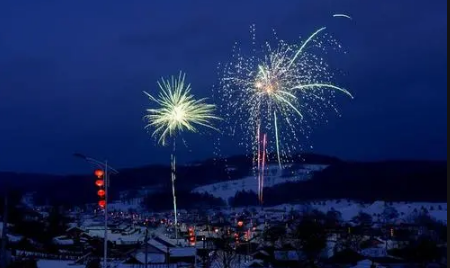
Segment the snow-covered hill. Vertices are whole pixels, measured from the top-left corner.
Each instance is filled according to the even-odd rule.
[[[241,191],[253,192],[257,193],[258,183],[256,176],[249,176],[238,180],[233,180],[206,185],[196,188],[191,192],[196,193],[207,193],[222,199],[226,202],[237,193]],[[312,174],[317,171],[320,171],[329,166],[325,165],[320,165],[306,164],[295,170],[289,167],[284,169],[286,171],[280,171],[278,165],[269,165],[267,169],[267,173],[264,184],[265,188],[269,188],[273,186],[290,182],[295,182],[308,180],[312,178]]]

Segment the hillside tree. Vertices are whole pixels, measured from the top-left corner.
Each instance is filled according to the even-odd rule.
[[[386,222],[390,222],[398,218],[400,214],[399,213],[395,207],[391,206],[385,206],[385,207],[382,214],[383,220]]]
[[[295,230],[292,235],[294,241],[293,245],[296,249],[299,260],[301,262],[305,261],[309,265],[312,267],[316,267],[320,255],[326,246],[327,238],[327,234],[324,226],[322,222],[318,221],[314,216],[310,215],[305,215],[298,224]],[[303,255],[305,258],[304,260]]]
[[[359,252],[361,250],[361,246],[364,240],[364,234],[363,227],[361,226],[356,226],[358,227],[348,228],[348,231],[344,234],[342,236],[337,242],[336,248],[339,250],[350,250],[355,252]]]
[[[99,258],[95,258],[91,259],[87,262],[86,267],[87,268],[101,268],[101,263]]]

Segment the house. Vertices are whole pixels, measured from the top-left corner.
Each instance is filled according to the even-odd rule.
[[[263,250],[258,250],[258,251],[252,254],[251,256],[255,259],[259,260],[268,261],[270,259],[270,255],[267,251]]]
[[[330,258],[326,260],[325,261],[326,264],[329,264],[333,266],[339,265],[340,266],[345,266],[354,265],[358,263],[360,261],[365,259],[365,257],[358,253],[350,249],[344,249],[344,250],[337,252]]]
[[[24,221],[29,222],[39,222],[43,221],[46,216],[48,216],[48,213],[46,212],[40,212],[38,211],[25,206],[20,206],[19,209],[21,210],[21,214],[23,218]]]
[[[298,267],[299,262],[303,259],[303,255],[297,251],[293,250],[277,250],[275,251],[274,252],[274,257],[272,263],[274,267]]]
[[[23,236],[11,234],[12,233],[8,231],[7,234],[7,241],[10,243],[17,243],[21,241],[24,237]],[[3,238],[3,231],[4,223],[0,222],[0,242]],[[14,225],[8,224],[8,230]]]
[[[71,247],[75,245],[75,241],[72,239],[68,237],[64,236],[57,236],[59,237],[54,237],[52,240],[53,244],[57,245],[61,247]]]
[[[66,235],[69,237],[74,238],[78,238],[82,236],[82,234],[85,234],[85,231],[80,228],[75,226],[76,227],[71,227],[67,229],[66,230]]]
[[[255,267],[266,267],[263,261],[261,260],[254,260],[252,261],[248,264],[245,266],[250,268]]]
[[[170,263],[180,263],[191,264],[195,264],[196,254],[196,248],[192,247],[178,247],[176,248],[171,248],[169,249],[169,253]]]
[[[176,247],[168,242],[161,239],[154,238],[149,240],[147,245],[141,248],[130,253],[124,264],[145,265],[146,259],[147,257],[147,264],[157,265],[168,264],[168,263],[173,264],[182,263],[191,265],[195,263],[196,253],[196,248],[190,247]]]
[[[146,258],[147,260],[147,264],[168,264],[167,260],[166,253],[157,248],[154,247],[150,245],[145,249],[140,249],[136,251],[131,254],[130,255],[124,263],[124,264],[145,265],[146,263]]]
[[[381,268],[383,267],[378,264],[377,264],[370,260],[363,260],[359,262],[358,261],[357,265],[356,265],[350,268]]]
[[[360,254],[366,257],[373,257],[371,258],[380,257],[386,257],[388,254],[386,248],[368,248],[360,251]]]
[[[386,243],[387,242],[380,240],[382,239],[375,238],[371,238],[367,240],[362,242],[361,244],[361,248],[365,249],[372,248],[376,248],[385,247]]]

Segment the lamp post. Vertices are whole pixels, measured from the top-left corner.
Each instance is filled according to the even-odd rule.
[[[4,203],[4,207],[3,224],[2,235],[0,261],[1,261],[0,266],[2,268],[6,268],[7,266],[7,255],[6,250],[7,240],[7,236],[8,218],[7,220],[8,214],[8,199],[7,192],[5,192]]]
[[[82,159],[88,162],[88,163],[96,165],[103,170],[104,170],[104,183],[105,193],[104,220],[104,253],[103,268],[107,268],[107,239],[108,219],[108,198],[109,178],[109,174],[118,174],[118,171],[108,165],[108,161],[106,160],[103,162],[86,156],[82,154],[76,153],[75,152],[74,156]]]

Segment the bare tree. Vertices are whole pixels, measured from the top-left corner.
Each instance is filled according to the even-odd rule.
[[[353,218],[353,221],[359,225],[361,225],[365,227],[369,227],[372,226],[373,222],[373,217],[367,213],[365,213],[361,211],[358,215]]]
[[[399,213],[395,207],[391,206],[385,206],[384,210],[382,214],[382,216],[386,223],[387,222],[391,222],[393,220],[397,219],[399,217]]]
[[[338,226],[342,218],[342,214],[338,211],[334,210],[334,208],[333,208],[329,211],[328,211],[325,217],[325,226],[328,228],[333,228]]]
[[[91,259],[87,262],[86,267],[87,268],[101,268],[101,266],[100,259],[98,258],[93,258],[95,259]]]
[[[11,263],[8,267],[9,268],[38,268],[36,260],[31,259],[27,259],[21,260],[20,259]]]
[[[234,263],[237,261],[238,257],[236,250],[234,238],[230,233],[226,232],[221,238],[215,240],[215,247],[216,249],[212,257],[213,261],[215,267],[220,268],[232,268]]]
[[[350,228],[348,232],[341,236],[336,246],[337,250],[351,250],[355,252],[357,252],[361,250],[361,245],[364,239],[364,234],[362,228],[363,227],[356,227],[354,228]]]
[[[316,264],[322,252],[326,246],[327,236],[324,224],[320,221],[313,215],[304,215],[304,216],[297,226],[295,231],[293,233],[293,244],[297,251],[298,256],[300,262],[306,261],[306,264],[312,267],[316,267]]]
[[[280,226],[275,226],[268,228],[263,232],[263,236],[264,240],[274,244],[278,241],[281,242],[285,240],[286,236],[286,227],[283,225],[278,225]]]

